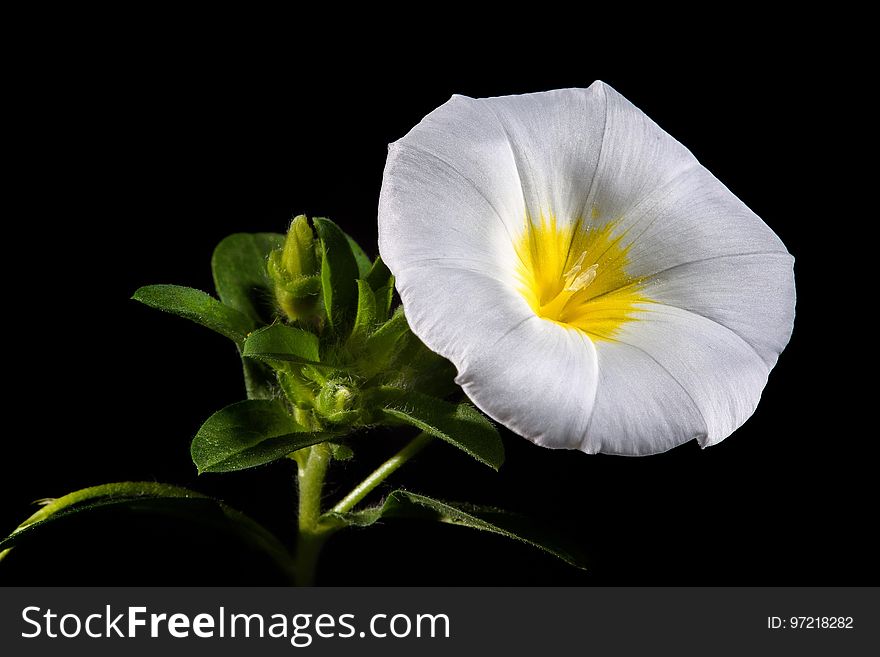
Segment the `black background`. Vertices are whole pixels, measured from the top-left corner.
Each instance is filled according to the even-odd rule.
[[[453,93],[484,96],[588,85],[598,77],[616,88],[685,145],[778,233],[796,259],[798,302],[794,336],[773,372],[756,414],[730,438],[705,452],[692,442],[660,456],[628,458],[544,450],[504,431],[507,460],[499,475],[445,445],[435,445],[389,481],[440,498],[495,504],[531,515],[576,537],[589,555],[590,571],[578,572],[526,547],[454,527],[398,523],[337,535],[326,549],[318,584],[413,585],[512,584],[877,584],[876,541],[868,530],[875,509],[873,443],[851,406],[844,366],[859,357],[845,327],[850,314],[829,293],[829,278],[840,272],[833,237],[840,221],[827,175],[828,77],[808,54],[719,58],[713,53],[674,54],[657,49],[627,60],[617,48],[524,48],[516,39],[487,55],[463,47],[457,39],[399,44],[352,43],[336,35],[274,34],[248,41],[195,26],[182,33],[166,26],[104,39],[76,39],[52,54],[36,53],[13,67],[24,91],[16,96],[14,187],[26,198],[4,250],[17,262],[7,298],[9,382],[0,508],[0,531],[6,532],[31,513],[31,501],[106,481],[151,480],[182,484],[220,497],[290,540],[295,506],[294,468],[288,462],[237,474],[196,476],[188,443],[205,417],[244,396],[235,348],[222,337],[128,300],[140,284],[175,283],[212,291],[209,261],[214,244],[230,232],[282,231],[295,213],[331,217],[376,253],[376,207],[387,146]],[[235,545],[182,524],[143,520],[95,526],[14,552],[0,567],[0,584],[204,584],[273,583],[274,574]],[[376,432],[357,439],[358,462],[339,467],[329,478],[328,496],[338,496],[400,445],[405,435]]]

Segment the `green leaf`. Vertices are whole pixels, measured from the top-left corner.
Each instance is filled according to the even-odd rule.
[[[359,269],[347,237],[333,221],[323,218],[314,218],[314,225],[322,246],[322,256],[321,275],[325,307],[329,323],[338,335],[345,336],[355,316],[357,300],[357,287],[355,282],[359,277]]]
[[[268,362],[286,361],[307,364],[316,364],[320,361],[318,337],[306,331],[280,324],[276,324],[251,333],[245,341],[242,354],[246,357]]]
[[[492,423],[474,407],[467,403],[453,404],[439,399],[409,391],[404,397],[381,411],[387,418],[412,425],[459,448],[477,460],[498,471],[504,460],[504,448],[500,435]]]
[[[241,344],[247,334],[253,327],[252,321],[242,313],[223,304],[206,293],[195,289],[173,285],[151,285],[142,287],[135,292],[132,298],[150,307],[183,317],[204,326]]]
[[[30,525],[43,521],[54,515],[84,503],[93,503],[110,499],[135,498],[146,496],[151,497],[190,497],[205,498],[202,494],[183,488],[171,485],[152,482],[118,482],[86,488],[68,494],[60,498],[44,500],[41,508],[21,524],[13,533],[19,532]]]
[[[268,255],[274,250],[282,247],[285,236],[275,233],[238,233],[226,237],[215,248],[211,263],[215,287],[220,300],[226,305],[243,313],[253,321],[252,328],[271,323],[274,317],[274,293],[267,269]],[[267,399],[272,397],[272,373],[264,364],[243,358],[243,371],[247,396],[251,399]]]
[[[376,316],[377,312],[375,295],[367,282],[361,279],[357,280],[358,292],[358,300],[357,313],[350,337],[348,343],[351,348],[356,349],[364,345],[376,326]]]
[[[394,286],[393,283],[391,285],[380,288],[374,292],[375,293],[377,304],[377,321],[384,322],[389,318],[391,311],[391,307],[393,303]]]
[[[12,547],[47,536],[52,529],[72,523],[88,514],[92,517],[102,517],[112,521],[115,513],[160,515],[182,517],[204,526],[209,526],[236,535],[249,545],[266,553],[292,578],[291,555],[273,534],[247,516],[221,503],[196,492],[180,487],[152,482],[118,482],[79,490],[57,499],[51,500],[24,522],[8,537],[0,542],[0,559],[6,556]],[[79,540],[83,538],[80,534],[75,534]]]
[[[378,290],[393,283],[394,277],[380,256],[376,258],[375,262],[371,266],[368,274],[364,277],[374,291]]]
[[[411,331],[404,315],[402,307],[399,307],[392,317],[377,329],[368,339],[364,348],[367,357],[364,361],[365,370],[364,375],[369,377],[385,368],[395,355],[397,347],[402,339]]]
[[[384,382],[388,385],[418,392],[434,397],[444,398],[458,389],[454,379],[457,371],[449,361],[429,349],[415,334],[408,330],[402,334],[401,338],[396,344],[390,361],[386,367],[387,374]]]
[[[393,300],[394,284],[394,278],[390,271],[380,257],[377,257],[365,279],[372,289],[375,295],[377,304],[377,321],[384,322],[389,317],[391,306]]]
[[[346,233],[345,236],[357,264],[358,270],[358,278],[365,278],[371,269],[372,264],[371,260],[357,242],[356,240]]]
[[[275,395],[275,391],[272,384],[275,374],[263,363],[249,358],[241,357],[242,367],[245,385],[246,395],[248,399],[272,399]]]
[[[339,514],[331,513],[325,514],[346,525],[365,527],[371,525],[384,518],[408,518],[427,519],[470,528],[503,536],[530,545],[546,552],[577,568],[586,569],[586,559],[579,547],[533,524],[528,518],[498,509],[467,504],[446,502],[403,490],[395,490],[386,499],[382,505],[364,510]]]
[[[260,466],[282,458],[294,451],[330,439],[334,434],[319,432],[311,432],[296,423],[288,413],[282,402],[273,400],[247,400],[230,405],[214,414],[202,425],[192,442],[191,451],[192,458],[200,474],[207,472],[230,472]]]
[[[272,306],[274,297],[267,270],[268,254],[275,249],[283,247],[284,235],[272,233],[239,233],[228,236],[220,242],[213,253],[211,265],[217,294],[223,303],[245,314],[253,320],[255,327],[272,322]]]

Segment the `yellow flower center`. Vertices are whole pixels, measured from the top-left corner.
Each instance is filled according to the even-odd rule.
[[[637,304],[651,301],[643,292],[643,281],[632,277],[626,273],[628,246],[621,246],[621,236],[613,237],[613,223],[595,226],[581,219],[560,226],[553,214],[548,218],[542,215],[537,223],[527,217],[524,229],[515,246],[519,258],[517,276],[521,293],[538,316],[587,333],[592,339],[613,340],[622,324],[634,320]]]

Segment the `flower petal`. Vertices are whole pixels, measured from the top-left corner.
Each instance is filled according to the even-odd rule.
[[[795,305],[794,279],[791,255],[777,253],[719,256],[671,267],[650,279],[643,290],[646,295],[664,304],[687,310],[712,320],[729,329],[753,347],[769,368],[773,367],[789,339],[793,328]]]
[[[404,270],[399,288],[410,326],[428,347],[452,361],[460,372],[456,380],[473,402],[490,417],[537,443],[552,447],[577,448],[588,423],[596,391],[597,369],[595,350],[591,341],[582,333],[536,317],[521,296],[510,293],[502,283],[490,277],[460,269],[434,265]]]
[[[703,166],[697,166],[682,173],[664,186],[660,187],[616,220],[616,230],[622,237],[623,244],[629,246],[628,256],[631,275],[639,277],[649,276],[681,264],[723,256],[760,253],[788,254],[782,242],[764,222],[709,172]]]
[[[589,450],[625,454],[645,454],[664,450],[695,437],[703,447],[719,442],[740,426],[754,412],[766,382],[770,368],[751,346],[732,331],[715,322],[685,310],[660,304],[644,304],[637,320],[624,326],[614,342],[597,344],[600,379],[593,420],[588,432]],[[630,406],[631,402],[648,405],[646,409]],[[658,371],[658,366],[668,374],[664,378]]]
[[[580,214],[598,225],[611,221],[617,221],[644,200],[691,168],[698,166],[698,162],[691,152],[661,128],[643,112],[608,85],[596,81],[590,88],[600,87],[605,99],[604,127],[601,145],[601,153],[589,192]]]
[[[398,276],[397,283],[409,325],[429,348],[452,361],[460,373],[468,369],[475,356],[489,349],[503,336],[534,315],[525,300],[510,291],[505,284],[492,277],[455,266],[432,265],[402,270]]]
[[[583,333],[537,317],[531,316],[483,350],[473,354],[456,379],[473,402],[492,418],[539,445],[554,448],[579,448],[589,425],[597,387],[597,363],[595,347],[588,337]]]
[[[482,99],[484,113],[495,116],[509,142],[509,148],[516,165],[516,172],[529,216],[534,220],[542,216],[553,216],[561,223],[573,222],[583,213],[588,201],[602,152],[606,120],[606,85],[597,81],[587,89],[565,89],[533,94]],[[524,215],[517,218],[522,222]]]
[[[456,96],[426,117],[402,139],[390,146],[384,174],[379,206],[379,245],[383,258],[398,278],[406,267],[437,263],[477,271],[507,269],[513,256],[512,238],[521,228],[525,212],[515,164],[506,135],[496,119],[477,100]]]
[[[687,170],[643,199],[623,216],[615,227],[626,253],[628,274],[642,282],[644,294],[657,301],[691,311],[713,320],[732,330],[754,347],[771,368],[790,338],[794,317],[795,291],[791,257],[780,240],[761,219],[701,165]]]
[[[624,455],[645,455],[663,452],[690,440],[706,435],[706,424],[694,401],[665,368],[640,347],[618,342],[599,342],[596,347],[599,369],[599,378],[592,419],[581,441],[580,449],[588,453],[604,453]]]

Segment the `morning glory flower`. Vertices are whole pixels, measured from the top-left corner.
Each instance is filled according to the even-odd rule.
[[[458,369],[457,381],[471,400],[490,417],[540,446],[629,455],[658,453],[695,438],[704,447],[723,440],[752,416],[771,370],[792,333],[795,299],[793,259],[774,232],[673,138],[610,87],[598,81],[588,88],[484,99],[454,96],[390,147],[379,205],[379,250],[394,275],[411,328],[433,350],[449,359]]]

